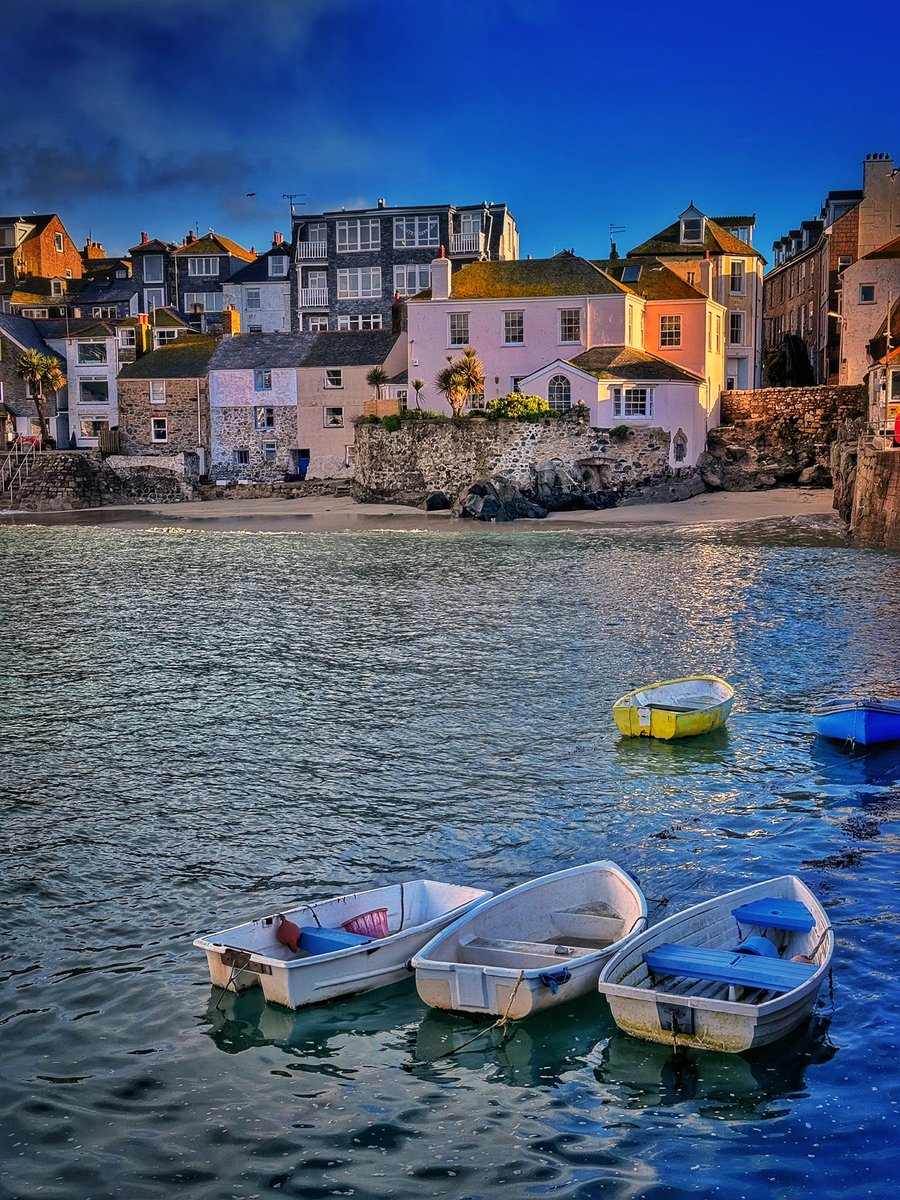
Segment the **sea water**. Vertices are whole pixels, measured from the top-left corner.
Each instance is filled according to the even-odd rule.
[[[274,536],[91,528],[0,528],[0,661],[3,698],[0,1195],[25,1200],[299,1197],[855,1197],[892,1195],[900,1182],[898,1122],[900,752],[851,757],[813,737],[809,708],[836,693],[899,690],[900,558],[852,548],[808,523],[741,526]],[[824,987],[812,1020],[784,1042],[745,1057],[670,1050],[619,1034],[599,994],[521,1024],[502,1045],[477,1022],[425,1009],[408,983],[295,1013],[263,1005],[258,989],[238,997],[213,990],[193,937],[311,898],[423,876],[500,890],[546,872],[610,856],[640,877],[654,919],[747,882],[797,871],[826,905],[837,932],[832,984]],[[617,696],[642,682],[686,673],[718,673],[733,682],[739,700],[726,730],[690,742],[620,740],[609,712]]]

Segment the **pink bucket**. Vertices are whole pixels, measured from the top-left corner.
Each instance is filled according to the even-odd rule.
[[[389,932],[388,923],[388,908],[378,908],[358,915],[343,923],[342,928],[349,932],[376,938],[387,937]]]

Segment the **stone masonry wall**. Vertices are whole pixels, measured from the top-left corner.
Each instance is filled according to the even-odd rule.
[[[856,482],[851,519],[851,535],[858,544],[900,550],[900,452],[893,450],[877,450],[870,446],[861,446],[858,451],[856,470]]]
[[[724,391],[721,398],[721,422],[723,426],[752,421],[790,421],[809,435],[829,440],[839,422],[864,415],[866,402],[865,390],[857,386],[825,385],[805,388],[771,388],[748,391]]]
[[[208,446],[210,432],[208,378],[167,378],[165,382],[165,403],[150,403],[148,379],[118,379],[119,428],[123,451],[129,454],[167,455],[194,450],[200,445]],[[152,442],[152,422],[154,418],[166,418],[166,442]],[[198,432],[198,402],[200,427]]]
[[[620,499],[681,499],[703,490],[695,471],[673,472],[668,465],[669,434],[659,429],[636,430],[623,440],[612,438],[610,433],[573,420],[551,420],[535,424],[512,421],[489,422],[469,419],[457,421],[408,420],[394,433],[366,423],[357,424],[355,440],[355,493],[359,499],[421,501],[430,493],[439,492],[452,499],[475,482],[501,476],[525,491],[535,473],[552,467],[591,479],[593,489],[614,491]]]
[[[262,430],[254,428],[254,407],[243,406],[217,407],[211,410],[211,461],[207,474],[214,479],[229,482],[247,478],[262,482],[282,481],[286,473],[296,471],[297,417],[296,405],[272,406],[273,428]],[[234,461],[235,450],[247,450],[250,462],[245,466],[237,466]],[[274,457],[266,459],[266,445],[274,447]]]

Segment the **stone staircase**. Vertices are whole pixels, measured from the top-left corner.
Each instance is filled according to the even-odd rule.
[[[10,510],[16,508],[19,492],[28,479],[37,461],[38,451],[35,445],[31,444],[24,447],[12,449],[0,458],[0,506]]]

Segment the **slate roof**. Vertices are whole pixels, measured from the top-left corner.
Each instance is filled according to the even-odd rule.
[[[217,255],[223,252],[246,261],[254,261],[255,256],[232,240],[228,238],[210,231],[209,233],[179,247],[173,252],[177,255]]]
[[[742,227],[751,226],[755,226],[756,220],[756,213],[752,214],[735,216],[717,216],[709,218],[717,224],[724,227],[735,226]]]
[[[129,254],[142,253],[168,253],[176,249],[176,243],[168,242],[159,239],[153,238],[144,243],[140,243],[135,246],[130,248]]]
[[[26,215],[0,216],[0,224],[24,223],[35,227],[27,237],[32,237],[41,233],[56,216],[56,214],[34,214]]]
[[[185,329],[189,327],[187,321],[171,306],[155,308],[148,316],[149,326],[156,328],[170,328],[175,327]],[[142,322],[139,316],[130,316],[121,320],[120,324],[127,327],[136,326]]]
[[[113,336],[114,332],[112,325],[99,321],[95,318],[55,318],[53,319],[36,319],[34,323],[38,330],[45,339],[64,339],[68,337],[76,337],[91,336],[108,337]]]
[[[137,288],[135,282],[129,278],[125,279],[104,279],[87,280],[86,286],[78,294],[77,300],[80,305],[126,303],[136,294]]]
[[[123,366],[119,373],[119,379],[154,379],[199,378],[208,375],[211,359],[219,342],[218,336],[185,334],[138,358],[135,362]]]
[[[230,370],[262,368],[296,368],[303,365],[315,342],[320,335],[316,333],[244,333],[222,339],[210,363],[210,370]]]
[[[269,274],[269,257],[286,257],[288,261],[288,273],[290,269],[291,253],[290,247],[286,242],[260,255],[247,265],[236,272],[226,281],[230,283],[274,283],[283,284],[289,281],[289,273],[273,276]]]
[[[6,313],[0,313],[0,332],[15,341],[23,350],[32,349],[45,353],[53,353],[45,343],[39,330],[33,320]]]
[[[629,251],[627,257],[676,255],[680,257],[685,257],[702,253],[700,246],[686,246],[679,241],[680,231],[680,220],[676,221],[643,243]],[[717,254],[721,253],[747,255],[763,257],[760,253],[747,243],[737,238],[708,216],[705,220],[705,249]]]
[[[547,259],[526,259],[472,263],[453,272],[451,278],[451,300],[555,296],[614,295],[625,290],[590,261],[567,252]],[[426,290],[411,298],[412,302],[432,299],[431,290]]]
[[[383,364],[401,334],[383,330],[379,331],[331,331],[318,334],[307,358],[302,365],[308,367],[370,366]]]
[[[628,259],[604,260],[592,260],[594,265],[608,274],[628,290],[648,300],[706,299],[704,294],[658,260],[653,258],[637,259],[629,257]],[[638,266],[640,274],[636,280],[623,280],[627,267]]]
[[[571,365],[600,379],[619,379],[640,382],[703,382],[702,377],[648,352],[622,346],[599,346],[592,348],[572,359],[566,360]]]

